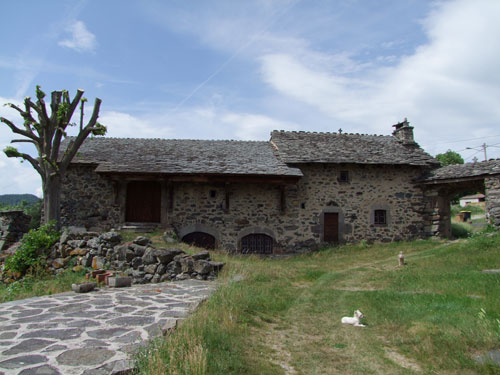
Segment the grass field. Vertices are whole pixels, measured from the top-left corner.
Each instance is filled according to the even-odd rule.
[[[498,374],[499,369],[475,363],[474,356],[498,348],[500,331],[495,320],[500,316],[500,275],[481,273],[483,269],[500,268],[500,233],[489,237],[482,234],[454,242],[422,241],[366,246],[344,246],[286,259],[273,260],[254,257],[230,257],[220,254],[215,258],[228,262],[218,292],[211,298],[169,338],[150,345],[139,357],[140,374],[435,374]],[[366,329],[342,325],[339,320],[359,308],[365,315]],[[397,254],[403,250],[407,263],[405,267],[398,267]],[[483,319],[478,317],[482,308],[486,313]]]
[[[168,338],[155,340],[137,357],[139,374],[411,374],[499,374],[500,368],[475,363],[474,357],[500,347],[500,326],[496,320],[500,317],[500,275],[482,273],[483,269],[500,268],[500,233],[477,233],[466,239],[454,241],[423,240],[386,244],[343,246],[283,259],[273,259],[250,256],[230,256],[220,252],[212,252],[212,258],[228,263],[220,276],[218,291],[208,300]],[[0,301],[4,301],[70,290],[72,283],[83,279],[83,275],[68,271],[56,278],[36,275],[8,286],[0,286]],[[340,324],[341,316],[352,316],[354,309],[360,309],[365,315],[365,329]],[[151,237],[155,245],[163,246],[160,233],[152,233]],[[397,257],[400,251],[404,252],[407,265],[400,268]],[[190,253],[200,250],[186,245],[175,244]]]

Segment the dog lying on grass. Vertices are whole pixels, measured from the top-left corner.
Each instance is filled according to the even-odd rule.
[[[366,325],[360,324],[360,319],[364,317],[364,315],[359,310],[355,310],[357,311],[354,311],[354,316],[352,317],[344,317],[340,320],[344,324],[349,324],[358,327],[366,327]]]

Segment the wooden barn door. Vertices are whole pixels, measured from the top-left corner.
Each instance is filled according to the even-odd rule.
[[[338,213],[324,213],[324,237],[323,241],[330,243],[339,243],[339,235],[338,226],[339,220]]]
[[[161,212],[161,184],[158,182],[134,181],[127,184],[126,221],[128,222],[160,222]]]

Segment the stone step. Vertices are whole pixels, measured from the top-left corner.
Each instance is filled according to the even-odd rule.
[[[158,228],[159,224],[157,223],[125,223],[121,228],[121,230],[131,232],[149,233],[153,232]]]

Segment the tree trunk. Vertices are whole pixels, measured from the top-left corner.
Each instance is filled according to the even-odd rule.
[[[44,203],[44,209],[43,222],[47,223],[51,221],[55,221],[58,229],[60,228],[60,201],[61,179],[62,178],[58,175],[52,176],[46,179],[46,181],[43,187]]]

